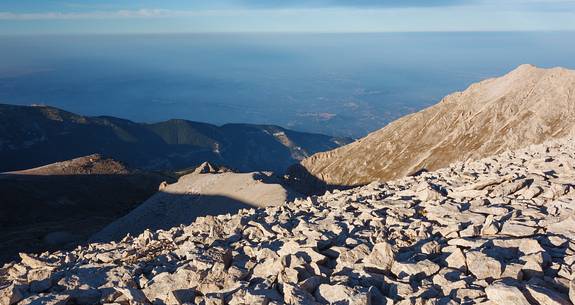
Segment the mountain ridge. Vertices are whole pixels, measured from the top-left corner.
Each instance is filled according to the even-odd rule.
[[[543,69],[528,65],[523,65],[504,76],[489,79],[470,85],[466,90],[448,95],[435,105],[399,119],[359,140],[331,151],[318,153],[301,161],[299,165],[288,170],[292,176],[298,177],[303,181],[314,179],[330,185],[349,186],[366,184],[376,180],[388,180],[416,173],[420,171],[440,168],[453,162],[474,159],[502,152],[507,149],[517,149],[526,145],[540,143],[548,139],[564,137],[574,133],[575,124],[575,71],[562,68]]]
[[[96,153],[100,153],[126,163],[132,167],[150,170],[175,170],[196,166],[206,161],[230,167],[242,171],[268,170],[282,172],[293,163],[316,152],[331,149],[351,141],[350,139],[333,137],[317,134],[299,132],[272,125],[238,124],[217,126],[209,124],[183,120],[172,120],[155,123],[138,123],[128,120],[107,116],[88,117],[79,115],[49,106],[21,106],[0,104],[0,146],[0,172],[26,169]]]

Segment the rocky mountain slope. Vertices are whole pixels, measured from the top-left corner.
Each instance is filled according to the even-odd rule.
[[[120,240],[129,233],[133,235],[138,235],[147,229],[155,230],[160,229],[166,229],[183,224],[188,225],[200,216],[234,213],[243,208],[274,206],[280,205],[287,201],[292,200],[299,195],[282,185],[282,180],[267,172],[237,173],[229,171],[221,171],[208,163],[204,163],[193,172],[179,178],[177,182],[169,185],[164,185],[160,191],[125,216],[115,221],[93,236],[92,241],[103,241]]]
[[[527,65],[523,65],[503,77],[486,80],[470,86],[467,90],[449,95],[436,105],[398,120],[358,141],[340,148],[311,156],[290,170],[290,175],[306,184],[316,182],[339,186],[362,185],[373,181],[394,179],[425,170],[435,170],[454,162],[475,159],[541,142],[548,139],[558,138],[575,133],[575,71],[560,68],[542,69]]]
[[[201,217],[192,224],[163,231],[147,231],[136,237],[127,237],[117,243],[102,243],[79,247],[75,251],[47,253],[37,256],[22,254],[20,261],[9,263],[0,269],[0,304],[333,304],[570,304],[575,301],[575,140],[568,139],[550,142],[472,162],[456,163],[447,168],[401,179],[294,201],[281,206],[240,210],[237,214]]]
[[[161,182],[170,178],[163,175],[132,170],[115,160],[97,155],[91,155],[32,169],[0,174],[0,263],[16,256],[20,251],[40,251],[60,249],[80,243],[112,221],[124,215],[157,191]]]
[[[100,153],[129,164],[133,167],[151,170],[170,170],[193,167],[207,161],[228,166],[241,171],[257,171],[261,170],[282,171],[292,164],[314,153],[331,149],[349,143],[350,139],[329,137],[322,135],[297,132],[269,125],[229,124],[218,127],[213,125],[182,120],[173,120],[152,124],[143,124],[112,117],[85,117],[48,106],[17,106],[0,104],[0,172],[25,169],[96,153]]]

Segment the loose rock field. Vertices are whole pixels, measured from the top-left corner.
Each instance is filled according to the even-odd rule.
[[[547,143],[477,161],[454,164],[447,168],[386,183],[375,182],[363,187],[297,200],[278,207],[241,210],[238,214],[199,218],[191,225],[155,232],[147,231],[137,237],[127,237],[118,243],[91,244],[69,252],[44,253],[40,256],[21,254],[21,261],[7,264],[0,269],[0,304],[310,304],[572,304],[575,300],[575,147],[573,139]]]

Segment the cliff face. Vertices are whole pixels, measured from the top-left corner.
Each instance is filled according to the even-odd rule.
[[[447,168],[411,177],[293,201],[282,205],[256,209],[242,209],[234,214],[200,217],[190,224],[157,231],[147,230],[137,237],[127,236],[118,242],[89,244],[72,250],[36,255],[20,254],[19,262],[11,262],[0,268],[0,304],[42,304],[363,304],[569,304],[575,301],[574,259],[575,249],[575,141],[569,139],[547,143],[477,161],[456,163]],[[166,210],[158,209],[149,214],[160,216]],[[165,206],[182,204],[168,201]]]
[[[436,105],[393,122],[384,128],[355,142],[328,152],[319,153],[305,159],[297,166],[289,170],[291,176],[315,179],[332,185],[349,186],[365,184],[378,180],[387,180],[405,176],[423,170],[432,170],[444,167],[453,162],[479,158],[499,153],[508,149],[515,149],[542,142],[547,139],[559,138],[573,133],[575,129],[575,71],[560,68],[542,69],[527,65],[523,65],[503,77],[486,80],[472,85],[464,91],[449,95]]]

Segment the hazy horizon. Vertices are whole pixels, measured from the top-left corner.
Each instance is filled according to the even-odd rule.
[[[232,32],[381,32],[450,31],[530,31],[575,30],[575,2],[570,0],[437,0],[433,1],[413,0],[305,0],[234,0],[206,1],[169,0],[160,2],[151,0],[113,0],[87,1],[33,0],[29,1],[5,0],[0,3],[0,33],[78,33],[82,34],[97,33]]]
[[[231,0],[209,1],[169,0],[101,0],[97,1],[31,0],[0,0],[0,102],[18,104],[47,104],[85,115],[110,115],[142,122],[150,122],[178,118],[217,124],[232,123],[274,124],[297,130],[343,136],[361,137],[404,115],[436,103],[444,96],[483,79],[504,74],[524,63],[545,67],[560,66],[575,68],[575,0],[288,0]]]
[[[0,59],[0,102],[21,105],[46,104],[84,115],[110,115],[141,122],[151,122],[176,118],[219,124],[232,123],[274,124],[297,130],[344,136],[360,137],[383,126],[392,120],[438,102],[445,95],[465,88],[472,83],[487,78],[504,74],[521,64],[528,63],[544,67],[561,66],[575,69],[575,41],[569,39],[572,33],[422,33],[336,34],[218,34],[43,36],[29,37],[2,37],[3,55]]]

